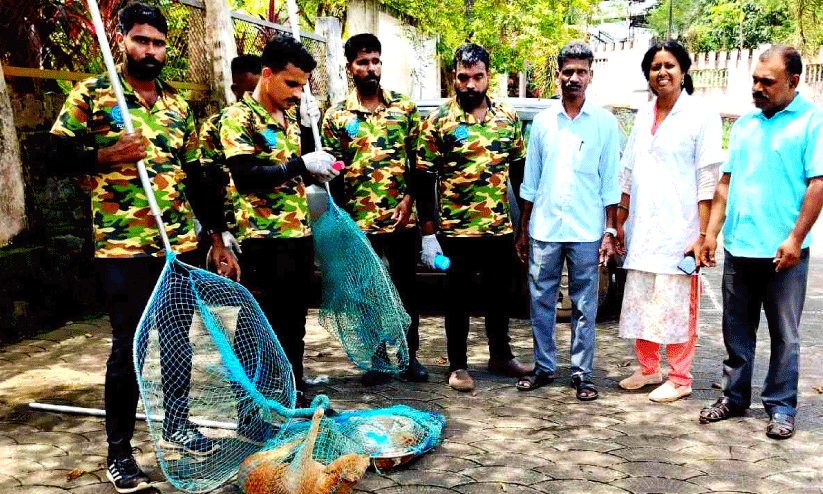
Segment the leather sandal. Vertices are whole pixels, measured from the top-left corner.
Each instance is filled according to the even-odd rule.
[[[794,416],[782,413],[776,413],[771,415],[771,416],[766,429],[766,436],[773,439],[786,439],[792,437],[795,429]]]
[[[724,420],[732,417],[744,415],[746,408],[736,405],[725,396],[717,399],[714,404],[704,408],[700,411],[699,418],[699,423],[703,424],[713,422]]]
[[[593,382],[589,380],[583,380],[579,377],[576,376],[572,378],[571,385],[572,387],[576,388],[576,396],[579,401],[592,401],[597,399],[599,395],[598,391]]]
[[[516,383],[516,389],[523,391],[530,391],[551,383],[557,378],[556,374],[542,372],[535,370],[533,370],[518,379]]]

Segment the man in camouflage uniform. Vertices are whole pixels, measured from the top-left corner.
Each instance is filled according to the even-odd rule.
[[[346,99],[327,112],[322,125],[323,144],[330,153],[341,158],[346,165],[342,181],[335,180],[336,189],[342,189],[342,205],[364,232],[378,256],[387,258],[394,282],[412,320],[407,332],[407,342],[409,349],[409,367],[402,377],[414,381],[428,381],[428,372],[415,357],[419,346],[419,316],[410,302],[414,287],[418,235],[413,212],[413,200],[409,185],[409,172],[413,169],[420,117],[415,105],[405,95],[382,88],[380,82],[382,67],[380,42],[373,34],[359,34],[347,39],[344,49],[347,60],[347,68],[353,79],[355,88]],[[363,376],[363,384],[368,386],[386,382],[391,379],[391,374],[369,369]]]
[[[240,250],[233,234],[236,234],[236,223],[234,219],[234,197],[236,190],[225,162],[225,157],[220,139],[220,121],[226,110],[225,108],[207,119],[201,127],[200,136],[201,165],[209,167],[213,167],[212,172],[220,176],[224,187],[223,212],[227,230],[223,234],[224,243],[228,246]],[[232,81],[231,89],[236,101],[240,101],[246,93],[254,90],[259,80],[262,68],[261,57],[254,55],[246,54],[234,58],[231,63]]]
[[[475,43],[458,47],[454,57],[456,96],[431,114],[421,125],[418,149],[417,171],[420,184],[416,187],[423,239],[423,262],[433,267],[435,255],[443,253],[451,259],[451,265],[446,272],[450,299],[445,321],[449,363],[449,386],[460,391],[474,390],[474,383],[467,370],[467,340],[469,328],[469,310],[484,306],[486,314],[486,332],[489,342],[489,371],[519,377],[530,371],[514,358],[509,343],[507,306],[513,236],[507,192],[507,183],[510,177],[515,191],[522,179],[525,155],[519,120],[513,108],[487,96],[489,77],[489,53]],[[433,176],[439,177],[439,224],[435,227],[433,216]],[[473,294],[473,274],[479,270],[482,276],[482,293]],[[478,301],[475,307],[469,306],[469,301]]]
[[[234,200],[235,219],[243,253],[242,263],[244,283],[255,296],[272,327],[293,369],[298,392],[298,405],[306,405],[303,371],[303,352],[310,277],[313,269],[313,249],[308,222],[305,177],[309,174],[323,183],[340,173],[332,168],[334,158],[326,152],[316,151],[301,155],[301,149],[312,148],[311,138],[301,143],[302,132],[294,106],[301,102],[303,86],[317,63],[299,42],[288,36],[271,40],[263,50],[261,76],[256,88],[226,110],[220,122],[220,135],[230,173],[237,191]]]
[[[119,30],[116,38],[127,62],[117,70],[136,131],[132,135],[124,132],[124,119],[107,74],[78,83],[71,92],[52,129],[53,141],[51,161],[58,172],[85,176],[84,186],[91,191],[94,241],[100,280],[106,293],[112,332],[112,351],[107,363],[105,387],[106,428],[108,445],[107,476],[119,492],[132,492],[149,487],[149,480],[133,459],[131,443],[134,430],[138,391],[132,353],[135,330],[164,264],[163,247],[137,172],[136,161],[144,160],[172,247],[183,262],[197,263],[192,211],[193,196],[203,190],[199,166],[195,122],[187,103],[169,85],[157,78],[165,62],[167,24],[159,9],[134,3],[118,12]],[[178,448],[194,455],[207,455],[216,448],[216,443],[202,435],[188,419],[188,396],[191,362],[161,350],[165,416],[162,433],[165,446]],[[224,247],[219,232],[213,232],[213,259],[223,275],[233,275],[237,265]],[[188,346],[188,335],[160,330],[161,348],[184,348]],[[204,228],[210,232],[217,221],[207,214],[201,214]]]

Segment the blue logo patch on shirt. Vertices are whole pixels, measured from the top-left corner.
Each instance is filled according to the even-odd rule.
[[[277,137],[276,132],[272,129],[268,128],[262,133],[268,145],[273,149],[277,146]]]
[[[119,105],[113,107],[110,113],[110,116],[113,122],[117,126],[123,126],[124,122],[123,114]]]
[[[459,142],[464,142],[469,136],[468,126],[460,124],[454,131],[455,139]]]
[[[345,124],[345,129],[348,134],[350,138],[356,137],[359,130],[359,119],[354,119]]]

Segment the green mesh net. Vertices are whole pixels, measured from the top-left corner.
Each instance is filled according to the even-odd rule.
[[[316,256],[322,275],[322,297],[319,320],[323,327],[338,338],[352,362],[362,369],[386,372],[397,372],[407,368],[409,357],[405,334],[411,322],[385,265],[372,248],[366,236],[344,210],[329,200],[327,210],[312,221],[312,227]]]
[[[187,492],[205,492],[215,489],[236,476],[247,493],[326,493],[319,488],[321,480],[335,494],[348,492],[370,463],[380,470],[401,464],[432,448],[440,439],[444,422],[441,415],[402,407],[340,413],[327,419],[321,410],[329,408],[328,398],[320,395],[308,409],[294,409],[296,394],[293,372],[270,326],[252,295],[244,287],[223,277],[179,262],[173,252],[167,252],[167,261],[136,331],[134,355],[139,387],[157,457],[163,473],[173,486]]]

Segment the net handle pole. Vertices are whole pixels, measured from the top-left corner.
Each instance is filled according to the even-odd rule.
[[[298,10],[297,5],[295,0],[287,0],[288,13],[294,39],[299,42],[301,41],[299,25]],[[318,124],[314,119],[311,119],[311,129],[315,144],[315,151],[322,151],[322,143],[320,139]],[[311,96],[311,90],[309,82],[307,82],[304,87],[304,95]],[[324,185],[327,192],[331,198],[330,188],[327,181]]]
[[[102,20],[96,0],[87,0],[88,6],[96,34],[98,39],[108,75],[118,103],[127,133],[133,133],[134,129],[117,72]],[[139,160],[137,164],[137,170],[151,210],[157,224],[164,247],[167,252],[171,252],[171,247],[162,218],[143,160]]]
[[[89,408],[70,406],[49,404],[45,403],[31,402],[28,406],[35,410],[45,411],[57,413],[68,413],[92,416],[101,417],[106,417],[106,412],[102,409]],[[190,421],[196,425],[200,426],[220,429],[233,430],[237,430],[237,424],[230,422],[221,422],[191,417]],[[163,416],[152,415],[149,417],[145,414],[139,413],[135,415],[138,420],[145,420],[149,418],[153,421],[160,422],[163,420]]]

